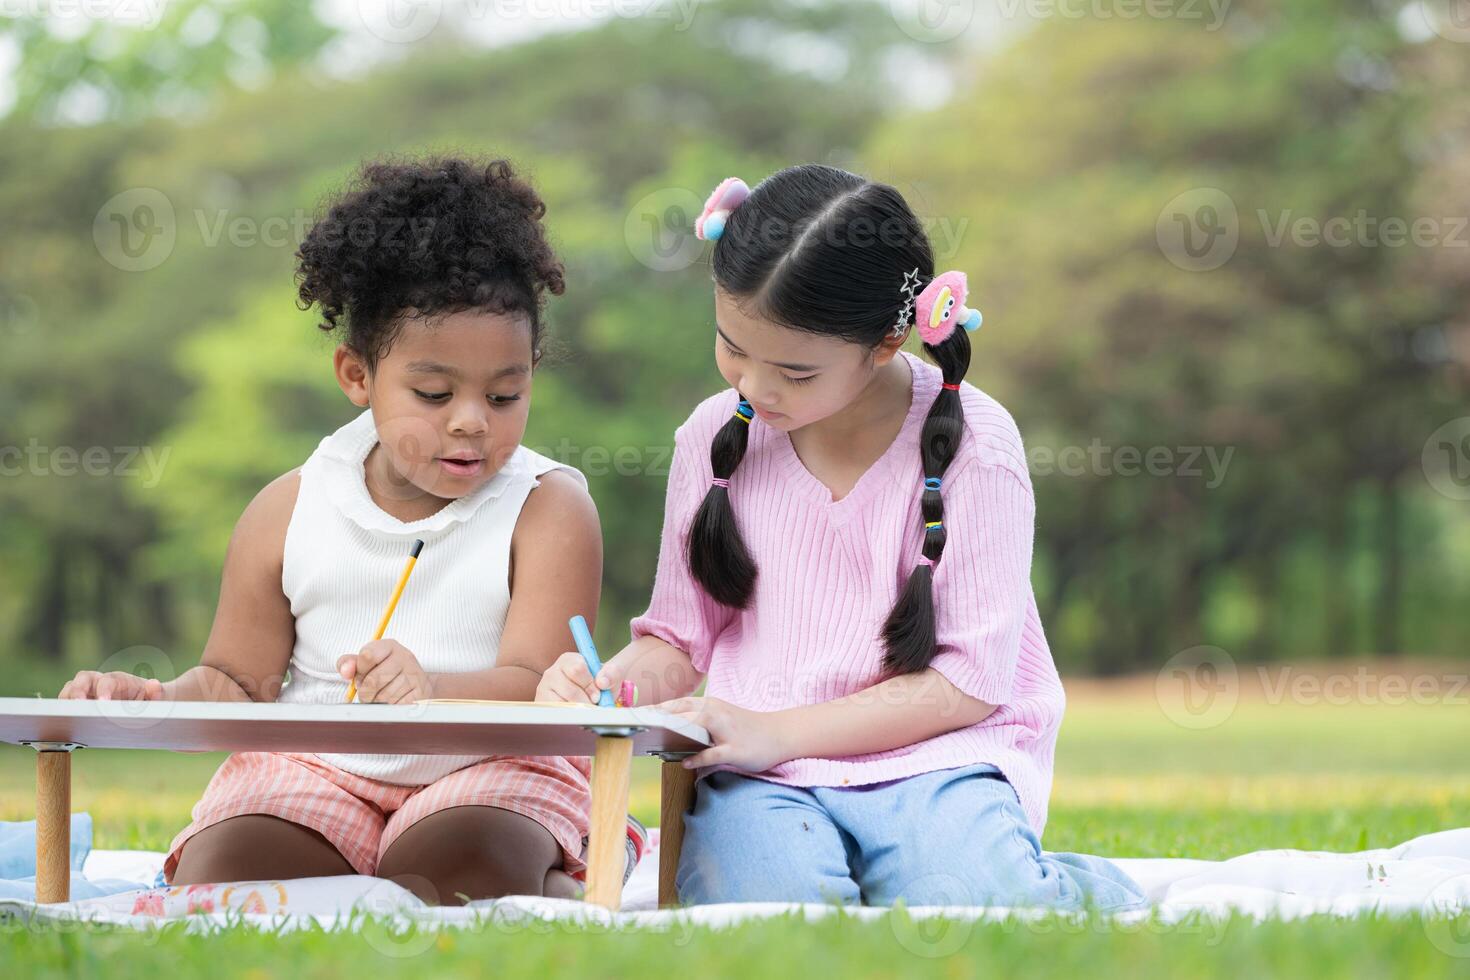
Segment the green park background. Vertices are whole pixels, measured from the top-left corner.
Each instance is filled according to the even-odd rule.
[[[1012,411],[1028,444],[1038,505],[1034,587],[1063,675],[1141,672],[1202,644],[1242,661],[1412,656],[1463,658],[1470,624],[1470,384],[1470,204],[1470,47],[1425,26],[1432,9],[1342,0],[1235,0],[1216,22],[1203,4],[1196,17],[1098,16],[1081,2],[1006,20],[978,47],[885,3],[740,0],[673,6],[491,46],[468,39],[452,20],[354,71],[325,71],[343,32],[306,4],[268,0],[172,2],[151,32],[98,24],[65,38],[26,18],[0,21],[21,54],[0,136],[0,442],[12,449],[0,487],[0,647],[8,693],[47,693],[78,668],[153,658],[182,671],[196,661],[212,616],[225,544],[245,503],[355,412],[331,380],[329,341],[294,303],[293,250],[321,204],[366,158],[435,152],[507,155],[533,177],[549,204],[548,224],[568,269],[568,292],[549,306],[552,346],[537,381],[527,443],[584,469],[601,512],[608,556],[598,638],[615,644],[650,594],[673,428],[722,384],[713,366],[708,256],[688,228],[707,190],[730,173],[755,179],[796,161],[826,161],[896,184],[925,219],[943,266],[966,270],[986,319],[969,378]],[[1435,240],[1392,243],[1388,220],[1432,222]],[[1344,244],[1311,239],[1311,224],[1358,217]]]

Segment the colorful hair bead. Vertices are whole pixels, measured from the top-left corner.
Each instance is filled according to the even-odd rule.
[[[748,424],[754,416],[754,410],[748,401],[742,399],[737,405],[735,411],[735,416],[741,419]]]
[[[925,522],[925,529],[926,533],[937,531],[943,527],[942,521]]]
[[[967,278],[965,273],[952,270],[943,273],[933,279],[920,294],[916,303],[915,319],[922,342],[934,347],[947,339],[958,325],[969,331],[977,329],[984,320],[979,311],[966,308],[967,290]]]
[[[722,236],[729,214],[748,198],[751,192],[749,186],[739,177],[730,177],[721,182],[706,201],[702,212],[695,222],[696,237],[702,240],[716,241]]]

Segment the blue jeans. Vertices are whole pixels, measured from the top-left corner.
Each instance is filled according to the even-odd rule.
[[[693,904],[766,901],[890,905],[902,898],[909,906],[940,905],[1045,906],[1069,910],[1088,906],[1108,912],[1148,906],[1144,890],[1110,861],[1088,855],[1043,852],[1013,789],[994,765],[978,763],[860,787],[792,787],[729,771],[716,772],[697,782],[693,812],[686,815],[684,844],[676,878],[680,899]]]

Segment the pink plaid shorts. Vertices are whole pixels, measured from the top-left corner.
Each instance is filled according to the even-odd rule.
[[[164,865],[165,880],[171,883],[183,845],[196,833],[225,819],[246,814],[269,814],[319,831],[361,875],[373,875],[386,850],[405,829],[434,812],[463,805],[487,805],[516,812],[536,820],[554,836],[563,851],[563,870],[578,880],[585,880],[584,842],[589,827],[591,758],[494,756],[449,774],[426,786],[403,786],[363,777],[334,767],[310,753],[240,752],[231,754],[217,770],[192,812],[192,821],[172,841]]]

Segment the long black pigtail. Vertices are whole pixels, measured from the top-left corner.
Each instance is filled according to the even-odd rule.
[[[757,568],[739,532],[729,495],[728,482],[743,458],[747,449],[753,409],[742,396],[733,415],[718,431],[711,445],[711,465],[716,482],[711,485],[695,516],[687,539],[686,550],[691,573],[710,595],[724,605],[745,609],[754,590]]]
[[[967,330],[957,326],[948,338],[936,346],[925,344],[924,349],[941,368],[944,383],[922,426],[920,450],[925,486],[921,499],[921,511],[925,527],[922,550],[925,561],[919,562],[911,573],[882,630],[885,647],[884,668],[890,674],[907,674],[925,669],[936,652],[936,616],[933,597],[934,566],[940,560],[946,541],[941,481],[955,455],[964,430],[964,417],[959,387],[970,365],[971,347]]]

